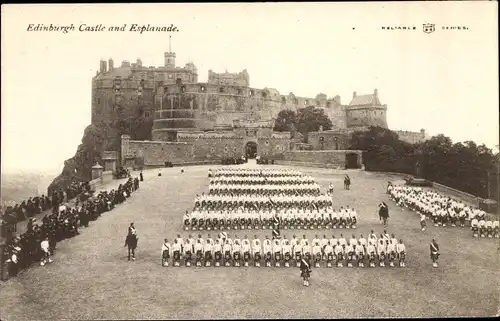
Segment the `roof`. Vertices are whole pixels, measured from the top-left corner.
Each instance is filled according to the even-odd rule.
[[[352,106],[359,106],[363,105],[372,106],[380,106],[381,104],[378,98],[375,94],[369,94],[365,95],[359,95],[353,98],[349,105]]]

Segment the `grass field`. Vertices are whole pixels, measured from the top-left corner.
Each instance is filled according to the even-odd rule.
[[[0,320],[120,319],[300,318],[418,317],[451,316],[490,316],[499,314],[499,239],[473,239],[469,229],[433,227],[430,223],[427,231],[421,233],[418,217],[415,213],[399,209],[385,194],[387,181],[398,177],[364,172],[351,172],[352,186],[350,191],[343,190],[343,173],[324,169],[295,168],[313,176],[324,189],[333,181],[337,191],[338,206],[349,205],[357,210],[360,224],[356,230],[341,230],[347,238],[353,233],[367,235],[373,228],[379,235],[383,229],[378,220],[377,205],[382,199],[389,205],[391,216],[388,231],[403,239],[407,248],[407,268],[328,268],[313,269],[310,287],[303,287],[298,268],[185,268],[161,267],[160,262],[160,250],[163,238],[173,239],[178,233],[185,237],[190,233],[182,230],[182,214],[193,205],[195,194],[208,191],[207,166],[186,167],[186,172],[181,175],[178,168],[162,169],[163,176],[147,175],[146,180],[127,202],[95,221],[77,237],[59,243],[53,263],[45,267],[35,266],[23,272],[16,278],[0,284]],[[135,262],[127,262],[124,240],[130,221],[134,221],[140,237]],[[441,248],[440,267],[433,270],[429,256],[429,241],[436,238]],[[310,230],[305,233],[311,241],[315,234],[340,235],[340,230]],[[255,233],[262,238],[272,233],[268,231],[236,231],[241,239],[246,233],[251,239]],[[282,235],[301,237],[304,231],[282,231]],[[203,230],[204,239],[208,232]]]

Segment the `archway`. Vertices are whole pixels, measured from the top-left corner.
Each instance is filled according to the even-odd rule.
[[[245,154],[247,159],[252,159],[256,158],[257,154],[257,143],[252,141],[249,141],[245,146]]]
[[[358,154],[354,153],[350,153],[346,154],[346,169],[352,169],[359,168],[358,163]]]

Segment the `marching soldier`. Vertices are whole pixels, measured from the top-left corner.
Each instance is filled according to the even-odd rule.
[[[292,248],[289,241],[287,239],[285,245],[283,245],[283,249],[285,264],[284,262],[285,267],[290,267],[291,253],[292,255]]]
[[[169,263],[168,262],[170,255],[170,249],[171,247],[169,243],[168,244],[168,239],[164,239],[164,242],[162,246],[162,266],[168,266]]]
[[[242,247],[244,266],[247,267],[248,267],[249,263],[248,263],[251,257],[251,247],[250,242],[247,237],[246,234],[244,239],[243,240]]]
[[[369,258],[369,263],[370,267],[375,267],[375,263],[376,251],[375,244],[372,242],[368,242],[367,250],[367,254]],[[373,238],[369,239],[372,240],[373,240]]]
[[[272,246],[271,242],[268,237],[267,235],[266,238],[264,241],[263,247],[265,258],[266,267],[270,267],[271,265],[272,250]]]
[[[233,257],[233,266],[238,267],[240,266],[241,254],[241,247],[240,243],[238,239],[236,239],[232,247]]]
[[[390,267],[394,267],[394,261],[396,254],[396,244],[398,243],[394,243],[392,239],[391,241],[387,246],[387,252],[389,259],[389,263]]]
[[[280,267],[282,249],[281,245],[281,241],[279,239],[275,239],[274,241],[273,248],[275,264],[275,267]]]
[[[175,239],[174,242],[173,246],[172,244],[173,260],[173,264],[175,267],[179,267],[180,265],[181,254],[182,248],[180,244],[178,243],[178,239]]]
[[[300,262],[301,277],[303,278],[303,285],[305,286],[309,286],[310,284],[309,285],[310,272],[311,274],[310,264],[306,258],[302,258]]]
[[[345,251],[347,255],[347,265],[348,267],[352,267],[352,261],[354,257],[355,254],[354,249],[354,243],[349,242],[345,247]]]
[[[356,247],[356,251],[357,257],[358,267],[364,267],[365,250],[365,246],[360,239],[359,241],[358,239],[358,244]],[[366,241],[365,239],[365,243],[366,245]]]
[[[377,248],[379,263],[380,267],[385,267],[386,245],[383,239],[380,239],[380,242]]]
[[[216,239],[213,250],[214,252],[215,261],[214,265],[218,268],[221,264],[222,260],[222,246],[221,241],[220,239]]]
[[[200,235],[197,241],[197,242],[194,247],[194,249],[196,257],[196,265],[197,267],[201,267],[202,266],[203,254],[204,245],[201,240],[202,240]]]
[[[211,265],[212,257],[212,253],[213,247],[211,242],[211,239],[207,239],[206,242],[206,244],[204,246],[204,251],[205,265],[206,267],[210,267]]]
[[[337,263],[337,267],[343,267],[343,262],[342,264],[344,257],[344,249],[340,243],[341,242],[337,241],[337,245],[336,245],[334,250],[335,252]]]
[[[260,241],[255,234],[254,239],[252,242],[252,247],[254,259],[254,263],[256,267],[260,267],[261,257],[262,252],[261,251],[261,245]]]
[[[313,255],[315,259],[315,267],[319,269],[322,255],[322,250],[320,245],[319,240],[317,242],[313,243],[314,245],[312,249]]]
[[[324,249],[324,253],[326,257],[327,267],[332,267],[332,262],[333,258],[334,250],[331,244],[330,245],[330,241],[328,241]]]
[[[399,262],[400,267],[405,267],[405,253],[406,251],[405,246],[402,239],[401,238],[399,242],[396,246],[396,250]]]
[[[224,256],[224,262],[226,267],[227,267],[231,266],[232,250],[232,245],[230,241],[230,239],[226,239],[226,241],[223,248]]]

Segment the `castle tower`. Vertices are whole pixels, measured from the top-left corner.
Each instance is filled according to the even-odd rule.
[[[103,73],[107,71],[107,65],[105,60],[101,59],[100,64],[100,72]]]
[[[164,55],[165,63],[165,67],[171,68],[175,68],[175,61],[176,55],[175,53],[171,51],[171,36],[169,36],[169,52],[165,52]]]
[[[112,58],[110,58],[108,62],[108,66],[110,72],[111,71],[114,69],[114,63]]]

